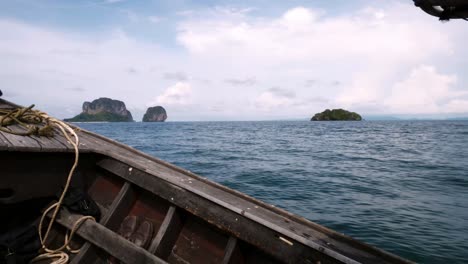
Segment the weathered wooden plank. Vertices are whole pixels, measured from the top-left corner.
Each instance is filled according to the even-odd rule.
[[[133,153],[129,153],[128,149],[121,148],[115,144],[119,143],[110,144],[90,135],[84,135],[96,144],[101,147],[95,151],[110,156],[132,165],[144,171],[152,174],[163,179],[208,198],[211,197],[216,200],[219,196],[224,199],[226,206],[231,207],[244,206],[245,208],[256,209],[256,211],[264,211],[277,218],[279,224],[289,226],[300,234],[300,227],[294,226],[296,221],[289,221],[289,217],[298,218],[296,216],[278,209],[273,206],[262,203],[250,197],[222,186],[207,181],[198,177],[193,177],[189,171],[180,169],[176,170],[163,164],[156,162],[143,154],[139,155],[132,155]],[[278,211],[284,214],[278,215]],[[134,149],[133,152],[139,152]],[[277,217],[279,216],[286,216],[284,217]],[[242,212],[242,210],[237,211]]]
[[[115,231],[120,223],[126,215],[135,200],[135,192],[130,183],[126,182],[123,186],[118,195],[117,195],[108,211],[104,214],[99,223],[110,229]],[[91,263],[96,255],[96,248],[87,241],[80,251],[73,259],[71,263],[73,264],[82,263]]]
[[[85,243],[80,249],[79,253],[74,256],[70,262],[70,264],[88,263],[92,263],[92,262],[96,257],[96,249],[91,243],[87,242],[85,242]]]
[[[277,240],[293,248],[301,244],[327,255],[332,256],[332,260],[339,260],[347,262],[351,258],[360,261],[407,263],[407,262],[395,256],[368,246],[301,218],[256,200],[250,197],[199,177],[187,171],[142,153],[116,142],[88,132],[80,132],[90,144],[88,150],[107,155],[122,161],[139,170],[138,174],[145,175],[146,179],[140,179],[140,176],[131,175],[121,176],[133,182],[138,182],[138,186],[156,193],[157,187],[153,186],[153,178],[157,178],[173,189],[167,191],[161,190],[162,197],[166,199],[177,197],[199,198],[201,205],[212,206],[217,210],[207,209],[190,201],[184,201],[187,210],[218,226],[229,233],[234,234],[236,230],[244,231],[236,227],[236,223],[225,222],[225,215],[219,216],[220,212],[233,217],[239,217],[239,221],[247,223],[254,222],[259,226],[268,230],[273,236],[272,240]],[[246,241],[252,240],[242,239]]]
[[[13,107],[9,105],[3,104],[0,102],[0,109],[13,109]]]
[[[79,147],[80,151],[86,151],[84,152],[90,151],[94,151],[92,150],[99,149],[103,144],[103,142],[90,141],[89,137],[87,137],[84,133],[80,132],[80,131],[79,127],[78,129],[75,129],[79,138]]]
[[[10,144],[12,150],[24,150],[28,151],[30,150],[34,151],[53,152],[63,152],[72,151],[72,147],[71,144],[67,144],[71,147],[69,147],[59,139],[64,137],[57,133],[62,133],[57,131],[53,137],[35,136],[21,136],[13,135],[9,133],[5,132],[0,132],[1,134],[6,135],[0,139],[0,149],[3,144],[2,142],[2,138],[4,142],[6,137],[12,140]],[[26,131],[23,127],[15,126],[14,131]]]
[[[15,107],[9,104],[5,103],[5,101],[0,101],[0,109],[12,109]]]
[[[184,225],[167,261],[177,263],[221,263],[224,255],[224,250],[229,238],[222,230],[203,220],[190,214],[184,214]],[[180,260],[184,261],[186,262],[180,262]]]
[[[127,173],[129,166],[120,162],[106,159],[98,163],[99,166],[134,183],[135,184],[152,192],[212,224],[228,233],[229,233],[286,262],[299,263],[306,261],[312,261],[321,260],[324,264],[326,259],[331,263],[335,263],[339,262],[318,250],[314,250],[299,243],[289,244],[280,239],[280,235],[276,232],[258,223],[244,217],[236,213],[206,199],[185,190],[168,182],[137,169],[133,168],[130,176]]]
[[[41,147],[41,151],[54,152],[62,152],[67,149],[62,145],[60,144],[48,137],[42,136],[40,137],[31,135],[26,137],[29,138],[33,140]],[[22,132],[27,132],[27,130],[23,127],[19,126],[15,126],[14,130]]]
[[[176,241],[182,229],[183,225],[182,219],[178,210],[175,206],[171,206],[168,211],[164,220],[150,246],[149,251],[162,259],[167,260]]]
[[[55,129],[54,137],[51,139],[57,142],[63,146],[68,150],[66,151],[73,152],[74,150],[73,145],[69,142],[68,141],[66,137],[64,136],[62,131],[58,129]],[[85,139],[82,139],[79,133],[77,133],[79,138],[80,143],[79,146],[79,151],[84,153],[91,152],[93,148],[98,148],[98,145],[92,144],[87,144]]]
[[[0,150],[8,150],[9,146],[12,146],[12,144],[7,140],[5,136],[3,136],[3,132],[0,131]]]
[[[163,179],[207,199],[269,228],[281,234],[275,237],[286,244],[292,243],[293,244],[302,243],[313,249],[346,263],[353,263],[353,260],[406,263],[410,262],[399,257],[369,246],[339,234],[322,226],[309,222],[304,226],[298,217],[286,212],[279,214],[280,210],[271,205],[269,205],[256,201],[251,198],[247,199],[245,195],[238,195],[234,192],[226,192],[223,188],[219,188],[215,185],[208,185],[196,178],[189,177],[182,173],[152,162],[142,157],[138,158],[134,156],[124,155],[118,150],[113,149],[111,153],[121,160],[133,165],[137,168]]]
[[[3,106],[3,107],[8,108],[9,108],[22,107],[11,102],[4,99],[0,98],[0,104],[4,105]]]
[[[23,150],[35,152],[40,152],[42,149],[40,144],[35,140],[28,136],[15,135],[7,132],[2,132],[3,136],[13,145],[8,149],[11,150]],[[17,125],[13,125],[8,127],[14,131],[25,131],[23,128]]]
[[[63,132],[59,129],[55,128],[54,131],[54,135],[53,140],[59,143],[66,148],[72,151],[73,149],[72,145],[67,140],[63,135]]]
[[[97,144],[101,142],[99,149],[95,149],[95,151],[122,161],[136,168],[202,197],[225,208],[250,219],[281,234],[276,237],[285,243],[293,241],[293,244],[303,244],[332,258],[353,264],[353,259],[365,261],[373,261],[405,263],[410,263],[399,257],[367,245],[297,216],[254,199],[246,195],[209,181],[187,171],[166,163],[126,146],[98,135],[83,131],[87,137]],[[148,189],[146,184],[142,188]]]
[[[116,233],[107,228],[102,225],[88,219],[87,221],[83,222],[76,232],[80,236],[91,243],[97,246],[111,255],[126,263],[168,263],[151,254],[142,248],[125,239]],[[62,210],[59,217],[56,221],[70,230],[76,221],[82,216],[80,215],[70,214],[67,210]]]
[[[56,142],[62,146],[63,149],[64,147],[65,151],[69,152],[73,151],[72,147],[67,145],[67,144],[62,143],[60,139],[59,139],[57,135],[53,135],[55,136],[50,139]]]
[[[47,137],[41,136],[43,137],[34,136],[30,136],[30,137],[38,142],[41,146],[42,151],[45,152],[65,152],[69,149],[57,141],[52,137]]]
[[[126,182],[117,196],[114,200],[107,214],[102,217],[100,223],[104,225],[112,230],[117,230],[119,225],[127,215],[135,201],[136,197],[136,193],[134,189],[129,182]]]
[[[238,245],[238,239],[232,236],[231,236],[228,241],[228,242],[226,246],[225,253],[224,257],[222,261],[222,264],[235,264],[244,263],[244,259]]]
[[[132,156],[131,160],[123,155],[119,159],[125,160],[129,163],[139,163],[139,168],[156,176],[174,184],[232,211],[237,215],[236,219],[240,217],[246,217],[275,231],[282,235],[273,236],[281,243],[290,246],[289,243],[284,242],[284,240],[291,241],[297,240],[318,252],[322,252],[327,255],[347,263],[354,263],[353,260],[343,255],[337,251],[329,249],[327,240],[332,240],[327,235],[311,229],[299,225],[285,218],[280,217],[266,209],[239,198],[234,195],[204,184],[196,179],[185,176],[178,172],[169,170],[159,165]],[[356,250],[357,257],[367,258],[372,256],[368,254],[363,256],[359,256]],[[119,150],[112,150],[112,154],[119,155]],[[148,188],[149,184],[145,184],[142,188]],[[184,208],[188,210],[197,210],[190,208],[190,209]],[[271,253],[276,255],[277,251]],[[305,233],[308,237],[303,237]],[[296,245],[301,243],[292,243]],[[281,241],[280,237],[284,238]],[[276,223],[271,222],[276,221]]]

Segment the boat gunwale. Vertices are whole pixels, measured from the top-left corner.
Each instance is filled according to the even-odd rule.
[[[289,212],[283,209],[259,200],[246,194],[217,183],[206,178],[155,157],[129,146],[104,136],[84,129],[69,123],[75,130],[129,151],[141,157],[156,163],[174,171],[178,172],[217,189],[238,197],[241,199],[260,206],[266,210],[286,218],[298,224],[325,234],[342,243],[349,244],[353,247],[367,253],[384,259],[391,262],[414,263],[399,256],[363,242],[306,219],[298,215]],[[208,194],[203,195],[203,190],[194,191],[176,181],[170,181],[163,177],[159,176],[147,171],[138,164],[136,162],[132,163],[131,158],[125,158],[109,151],[90,146],[90,149],[82,149],[80,143],[80,152],[93,153],[100,154],[116,160],[141,170],[147,173],[196,195],[200,196],[224,208],[239,214],[240,217],[245,217],[257,223],[284,235],[304,245],[315,249],[329,256],[345,263],[358,263],[352,259],[333,249],[324,247],[298,233],[286,229],[274,223],[267,221],[267,225],[261,218],[250,213],[242,213],[242,209],[236,208],[232,205]],[[6,104],[16,107],[22,107],[0,97],[0,102]],[[58,152],[57,150],[44,148],[46,149],[38,149],[34,152]],[[18,148],[13,151],[26,152],[32,152],[30,148]],[[64,152],[72,152],[72,149],[67,148]],[[310,242],[317,245],[317,249]],[[254,216],[252,219],[249,214]]]
[[[124,148],[129,151],[142,156],[159,164],[191,177],[209,185],[249,201],[277,214],[288,218],[288,220],[296,220],[295,222],[323,232],[333,236],[333,238],[345,243],[350,242],[354,243],[361,249],[365,251],[369,250],[373,250],[377,255],[385,258],[389,257],[394,258],[405,263],[414,263],[399,256],[365,243],[343,234],[311,221],[305,218],[287,211],[283,209],[264,202],[239,191],[230,188],[189,171],[155,157],[119,142],[101,135],[81,128],[73,125],[73,127],[78,129],[82,132],[119,146]],[[235,212],[242,216],[246,216],[235,210],[208,198],[203,197],[225,208]],[[174,181],[175,182],[169,182],[190,192],[193,192]],[[99,153],[118,160],[122,157],[117,157],[109,156],[109,153],[105,152]],[[263,225],[264,224],[253,219],[250,219]],[[149,173],[157,178],[159,176]],[[297,235],[302,237],[299,233]]]

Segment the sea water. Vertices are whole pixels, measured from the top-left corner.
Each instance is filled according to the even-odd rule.
[[[86,129],[104,135],[254,197],[282,208],[352,237],[414,261],[425,263],[468,263],[468,121],[373,121],[351,122],[264,121],[260,122],[176,122],[154,123],[82,123],[78,125]]]

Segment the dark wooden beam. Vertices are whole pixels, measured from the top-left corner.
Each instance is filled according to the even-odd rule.
[[[51,138],[43,136],[38,136],[32,135],[30,136],[22,136],[29,140],[33,140],[34,141],[39,145],[42,152],[62,152],[67,151],[67,148],[63,146],[63,145],[56,141],[51,137]],[[27,131],[24,127],[20,126],[15,126],[17,131],[23,132],[27,132]],[[31,142],[33,141],[28,141]]]
[[[116,197],[113,202],[107,214],[102,217],[100,223],[104,225],[112,230],[117,230],[118,227],[130,210],[136,199],[136,194],[134,189],[129,182],[125,182],[121,190]]]
[[[150,246],[149,251],[159,257],[166,260],[169,256],[174,245],[177,240],[181,230],[183,226],[183,222],[179,210],[174,206],[169,207],[169,208],[165,218]]]
[[[176,188],[187,192],[194,196],[202,197],[224,209],[248,219],[277,234],[276,238],[299,251],[296,245],[303,246],[314,252],[318,252],[322,255],[338,261],[350,263],[357,262],[409,263],[409,261],[392,254],[345,236],[318,224],[311,222],[306,219],[270,205],[201,177],[188,171],[136,150],[130,147],[88,131],[82,131],[81,136],[87,138],[100,148],[94,148],[96,152],[117,160],[151,176],[141,182],[148,181],[154,177],[171,184]],[[152,192],[158,194],[150,190],[152,186],[144,183],[139,186]],[[276,254],[278,250],[270,249],[272,251]],[[194,212],[198,209],[190,209]],[[131,182],[133,177],[129,177]]]
[[[59,142],[53,139],[55,138],[52,137],[50,138],[42,136],[43,137],[34,136],[29,137],[33,139],[41,146],[41,150],[44,152],[66,152],[69,150]]]
[[[244,259],[241,251],[238,245],[238,239],[232,236],[231,235],[226,246],[225,250],[225,254],[223,259],[222,264],[235,264],[244,263]]]
[[[121,162],[110,159],[104,159],[96,165],[135,184],[157,195],[175,205],[201,218],[225,232],[237,237],[272,256],[284,262],[301,263],[305,261],[313,261],[320,260],[324,263],[328,262],[333,263],[339,262],[321,251],[312,249],[299,243],[289,244],[280,239],[281,235],[265,226],[236,213],[206,199],[168,182],[160,178],[132,167],[131,174],[126,173],[131,167]],[[352,261],[350,263],[356,263]]]
[[[7,137],[3,136],[3,132],[0,132],[0,150],[7,150],[13,145],[5,138]]]
[[[88,263],[92,263],[95,258],[96,260],[96,248],[92,246],[92,244],[88,242],[84,242],[86,243],[80,248],[79,254],[78,252],[72,259],[70,263],[71,264]]]
[[[13,145],[8,149],[10,150],[19,150],[36,152],[40,152],[41,150],[41,146],[37,141],[33,139],[28,136],[24,136],[12,134],[7,132],[1,132],[6,139]],[[18,132],[23,132],[25,131],[21,126],[15,125],[13,125],[8,127],[8,128]]]
[[[90,220],[83,222],[76,232],[80,236],[89,242],[105,251],[125,263],[168,263],[163,260],[150,253],[142,248],[137,246],[109,229],[100,224]],[[68,211],[62,209],[60,216],[56,221],[70,230],[76,221],[83,216],[69,213]]]
[[[108,211],[101,217],[100,224],[101,224],[112,230],[116,230],[123,219],[127,214],[133,204],[135,200],[135,192],[133,188],[130,183],[126,182],[114,200]],[[96,255],[96,248],[92,246],[88,241],[83,246],[78,254],[72,259],[71,264],[84,263],[91,263],[91,260],[95,259]]]

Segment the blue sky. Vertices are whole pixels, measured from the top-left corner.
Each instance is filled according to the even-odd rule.
[[[468,23],[463,21],[440,22],[419,10],[409,1],[148,1],[111,0],[89,1],[22,1],[0,1],[0,86],[7,99],[23,104],[35,103],[42,109],[61,118],[72,116],[80,112],[83,101],[105,96],[124,101],[136,119],[140,119],[147,106],[162,105],[168,110],[170,120],[255,120],[297,118],[304,119],[326,108],[342,107],[368,115],[402,115],[448,117],[468,114],[467,55]]]

